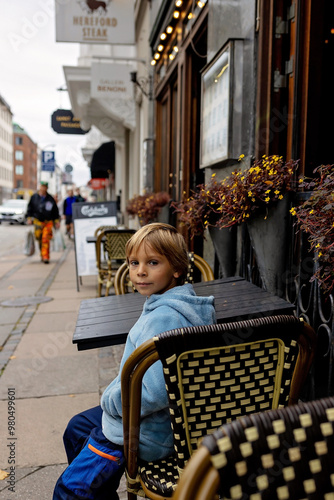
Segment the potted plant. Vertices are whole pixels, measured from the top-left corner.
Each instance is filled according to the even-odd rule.
[[[134,216],[137,215],[139,219],[141,225],[144,225],[154,221],[158,216],[162,208],[168,204],[170,200],[169,194],[165,192],[159,192],[157,193],[146,193],[142,195],[136,195],[128,201],[126,208],[127,213]]]
[[[311,180],[303,180],[299,186],[307,190],[312,190],[311,196],[303,203],[297,207],[293,207],[290,211],[292,215],[296,217],[298,227],[307,233],[311,248],[314,252],[315,268],[311,281],[318,280],[318,283],[327,295],[332,293],[334,288],[334,165],[321,165],[313,171],[318,176]]]
[[[254,161],[251,167],[243,170],[237,169],[221,181],[217,181],[214,174],[208,184],[198,186],[197,191],[187,198],[179,203],[172,202],[172,205],[179,214],[179,219],[182,224],[186,225],[192,235],[204,233],[205,228],[212,227],[220,229],[231,228],[246,221],[262,278],[267,289],[272,292],[281,294],[281,287],[277,285],[283,270],[282,256],[284,252],[286,228],[277,228],[277,222],[287,223],[288,210],[286,204],[281,201],[286,193],[295,189],[294,175],[298,166],[298,160],[292,160],[285,162],[282,157],[276,155],[270,156],[264,155],[261,159]],[[270,249],[268,246],[268,240],[274,241]],[[274,263],[268,262],[268,258],[275,259]],[[240,155],[239,161],[243,161],[244,155]],[[219,250],[215,250],[219,259]],[[280,213],[276,214],[278,208]]]

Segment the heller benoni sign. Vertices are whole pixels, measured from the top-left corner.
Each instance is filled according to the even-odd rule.
[[[133,66],[126,64],[121,64],[93,62],[91,65],[91,98],[103,98],[103,97],[129,100],[133,99],[133,90],[132,83],[130,80],[130,73],[134,70]]]
[[[62,0],[56,0],[56,42],[63,42],[88,43],[134,44],[135,40],[134,33],[134,4],[133,0],[107,0],[103,1],[93,0],[69,0],[65,2]]]

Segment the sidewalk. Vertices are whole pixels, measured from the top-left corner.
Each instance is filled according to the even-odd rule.
[[[76,280],[74,246],[72,242],[66,241],[67,249],[62,253],[51,252],[50,265],[41,264],[38,253],[31,257],[20,255],[9,255],[0,259],[0,372],[0,436],[1,440],[0,455],[0,469],[11,472],[11,476],[0,481],[0,500],[51,500],[54,484],[66,465],[66,457],[62,442],[62,435],[68,421],[74,414],[98,404],[101,393],[110,380],[117,374],[123,346],[80,351],[71,343],[81,299],[96,297],[96,276],[84,277],[78,293]],[[120,500],[127,499],[123,480],[119,492]]]

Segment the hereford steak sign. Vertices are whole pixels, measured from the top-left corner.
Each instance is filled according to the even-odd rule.
[[[93,0],[69,0],[65,2],[62,0],[56,0],[56,42],[63,42],[117,44],[134,44],[134,4],[133,0],[107,0],[103,1]]]

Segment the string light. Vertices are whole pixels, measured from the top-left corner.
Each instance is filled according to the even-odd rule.
[[[161,44],[159,44],[156,50],[157,50],[151,62],[151,65],[156,65],[157,61],[160,57],[160,52],[164,52],[163,51],[165,47]],[[160,40],[166,40],[167,36],[171,34],[174,29],[172,25],[168,25],[165,30],[165,31],[160,34]],[[204,7],[208,0],[197,0],[196,2],[197,6],[201,9]],[[179,50],[177,46],[173,46],[173,52],[168,56],[172,61],[175,57],[175,55]],[[173,13],[173,19],[179,19],[180,15],[181,14],[179,10],[175,10]],[[175,0],[175,7],[179,8],[183,5],[183,0]],[[186,19],[191,20],[194,16],[193,12],[189,12]]]

